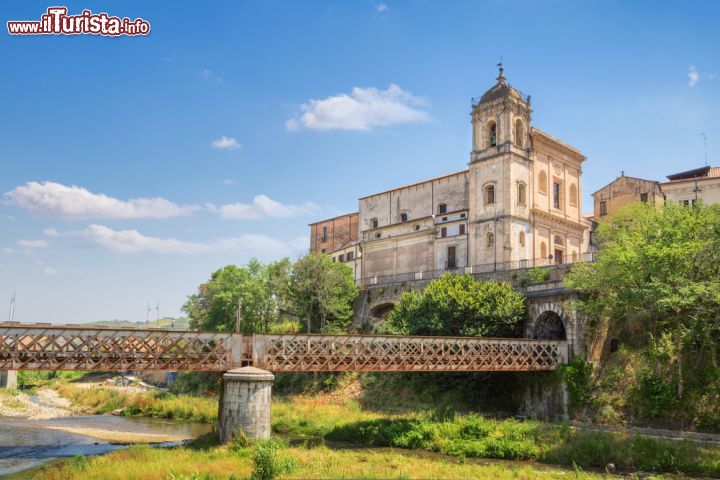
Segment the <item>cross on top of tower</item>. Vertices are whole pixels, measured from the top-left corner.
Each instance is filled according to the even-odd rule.
[[[499,84],[504,84],[505,82],[504,69],[502,61],[502,56],[501,59],[497,66],[499,70],[499,75],[497,78]]]

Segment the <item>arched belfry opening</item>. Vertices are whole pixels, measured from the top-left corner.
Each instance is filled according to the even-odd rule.
[[[539,316],[534,325],[533,332],[533,338],[543,340],[566,340],[566,331],[564,323],[561,317],[555,311],[546,311]]]

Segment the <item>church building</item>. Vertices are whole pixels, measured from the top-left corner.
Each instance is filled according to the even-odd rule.
[[[472,104],[471,117],[473,140],[467,169],[360,198],[357,219],[356,238],[348,238],[346,243],[359,245],[360,255],[354,255],[353,262],[359,260],[358,282],[369,284],[389,276],[401,281],[435,277],[441,272],[474,273],[579,261],[588,249],[590,223],[582,216],[582,164],[586,159],[579,150],[531,126],[531,99],[508,84],[501,66],[497,83]],[[317,238],[318,223],[311,225],[313,239]],[[320,251],[318,241],[312,241],[311,251]]]

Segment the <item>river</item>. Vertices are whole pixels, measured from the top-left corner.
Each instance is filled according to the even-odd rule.
[[[21,471],[60,457],[69,457],[77,455],[96,455],[126,447],[133,443],[147,443],[159,446],[173,446],[189,439],[196,438],[209,432],[210,425],[158,419],[126,417],[107,415],[94,415],[34,420],[16,418],[0,417],[0,475],[5,475]]]

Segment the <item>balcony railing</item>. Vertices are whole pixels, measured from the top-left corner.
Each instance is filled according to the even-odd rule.
[[[595,253],[582,254],[575,262],[568,262],[560,264],[553,263],[552,259],[545,258],[521,260],[517,261],[502,262],[436,270],[432,270],[400,273],[391,275],[384,275],[361,278],[360,285],[376,285],[402,283],[431,280],[438,278],[444,274],[466,274],[471,275],[477,278],[491,276],[495,273],[516,270],[524,270],[536,267],[561,267],[564,265],[581,262],[590,262],[595,261]]]

